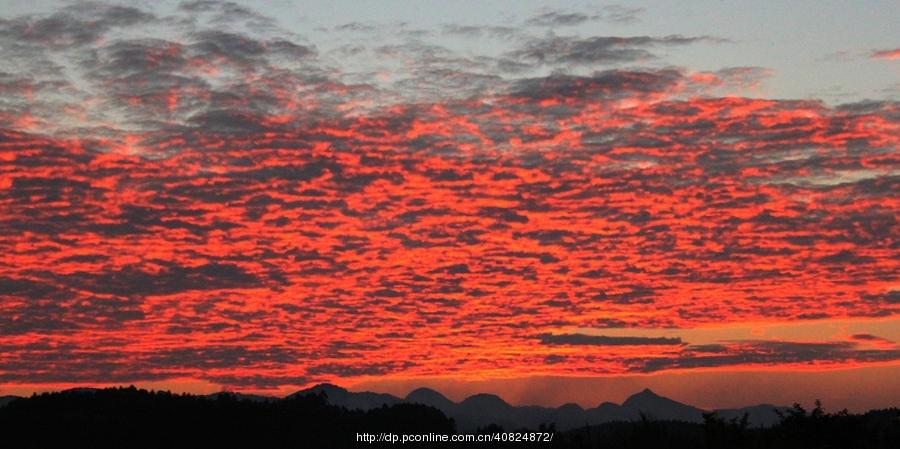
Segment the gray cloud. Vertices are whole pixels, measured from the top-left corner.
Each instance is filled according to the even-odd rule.
[[[481,37],[486,36],[503,39],[512,37],[518,34],[520,30],[515,27],[502,26],[474,25],[446,24],[442,26],[442,33],[450,35],[456,35],[468,37]]]
[[[630,23],[638,21],[640,16],[646,11],[644,8],[638,7],[633,7],[618,5],[609,5],[604,7],[604,19],[611,22],[620,23]]]
[[[43,17],[22,17],[11,19],[0,20],[0,38],[16,42],[25,42],[48,48],[63,49],[73,46],[82,46],[96,41],[107,32],[115,28],[127,27],[155,20],[155,15],[137,8],[94,2],[79,2],[49,16]]]
[[[542,344],[547,345],[582,345],[605,346],[642,345],[682,345],[682,338],[674,337],[654,337],[620,336],[590,335],[582,334],[543,334],[538,336]]]
[[[598,19],[601,16],[595,15],[590,15],[578,12],[566,12],[550,10],[538,14],[528,19],[525,24],[536,26],[541,26],[545,27],[578,25],[589,21]]]
[[[689,37],[678,35],[671,35],[662,37],[640,36],[627,37],[599,36],[586,38],[549,35],[545,37],[527,40],[522,47],[507,54],[511,58],[521,60],[538,66],[545,65],[584,65],[632,62],[655,57],[650,50],[655,47],[664,46],[681,46],[703,42],[719,42],[723,40],[707,36]]]
[[[222,288],[245,288],[260,285],[260,280],[237,265],[225,263],[207,263],[196,267],[172,265],[155,273],[147,272],[136,266],[125,266],[120,269],[96,273],[78,272],[58,277],[59,281],[71,287],[96,293],[124,296],[169,294],[193,290],[204,290]]]
[[[638,94],[658,92],[664,92],[683,79],[681,71],[670,69],[665,70],[629,71],[612,70],[597,72],[590,76],[556,75],[545,77],[519,79],[512,83],[509,90],[511,96],[538,100],[545,99],[581,99],[616,98]]]
[[[865,362],[891,361],[900,359],[900,349],[860,349],[856,342],[839,341],[833,342],[804,342],[747,340],[743,341],[724,342],[717,344],[687,346],[678,356],[635,359],[627,363],[640,371],[649,372],[667,369],[679,369],[754,364],[783,364],[823,362],[846,362],[850,361]]]
[[[551,28],[553,27],[574,26],[596,21],[602,21],[614,24],[624,24],[636,22],[641,14],[646,10],[643,8],[618,5],[607,5],[591,13],[567,11],[550,9],[545,9],[537,13],[525,21],[526,25]]]
[[[335,375],[343,377],[347,377],[371,375],[381,375],[401,371],[416,366],[414,362],[407,361],[405,362],[393,362],[373,363],[355,364],[325,363],[309,367],[306,371],[309,376],[326,375]]]

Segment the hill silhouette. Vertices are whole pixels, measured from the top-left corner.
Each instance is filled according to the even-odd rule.
[[[674,420],[692,422],[698,422],[702,420],[703,410],[658,395],[649,389],[644,390],[627,398],[623,403],[622,407],[630,411],[637,411],[638,415],[643,414],[648,417],[660,420]]]
[[[324,393],[329,403],[352,409],[368,410],[386,405],[390,406],[403,402],[400,398],[387,394],[368,392],[351,392],[341,387],[331,384],[319,384],[313,387],[296,392],[287,397],[296,397]]]
[[[650,448],[693,449],[701,448],[718,449],[770,449],[857,448],[884,449],[900,447],[900,409],[895,408],[869,411],[863,414],[849,414],[845,410],[835,413],[825,413],[818,402],[814,410],[808,411],[799,405],[779,413],[779,421],[770,427],[750,428],[745,417],[724,419],[715,413],[703,413],[703,424],[680,421],[641,419],[637,421],[617,421],[562,433],[558,447],[575,448],[633,449]]]
[[[666,398],[646,389],[627,398],[621,405],[607,401],[593,408],[585,409],[576,404],[566,404],[558,408],[535,406],[512,406],[496,395],[482,393],[470,396],[457,404],[435,390],[422,388],[411,391],[404,399],[388,394],[365,392],[351,392],[341,387],[329,384],[321,384],[294,394],[298,395],[325,392],[329,403],[350,409],[366,410],[377,407],[402,403],[415,403],[431,406],[441,411],[447,416],[454,419],[460,431],[471,431],[493,424],[508,428],[536,428],[541,424],[554,424],[557,429],[563,431],[607,422],[637,420],[644,416],[654,420],[667,420],[702,423],[704,410]],[[784,412],[789,408],[769,405],[757,405],[744,408],[713,410],[720,416],[728,419],[742,416],[747,413],[750,427],[769,426],[779,421],[778,411]]]
[[[105,448],[258,447],[321,447],[338,448],[371,446],[357,440],[357,433],[429,434],[453,434],[459,431],[456,421],[432,405],[448,407],[471,422],[491,422],[468,432],[492,435],[510,431],[540,431],[554,433],[553,441],[531,444],[551,448],[799,448],[900,448],[900,408],[873,411],[864,414],[826,413],[819,404],[809,412],[799,405],[777,410],[778,421],[769,427],[750,427],[748,412],[738,417],[725,417],[719,413],[700,411],[700,421],[679,420],[678,416],[691,416],[700,410],[645,390],[630,397],[620,405],[608,403],[586,410],[574,403],[555,408],[513,406],[494,395],[478,394],[456,404],[434,390],[418,389],[396,404],[372,405],[381,400],[393,401],[396,397],[371,393],[360,396],[333,385],[321,385],[283,398],[225,393],[201,396],[129,388],[81,389],[9,399],[0,409],[0,434],[5,447],[51,449],[77,447]],[[427,443],[418,447],[485,447],[485,443]],[[338,399],[372,407],[351,409],[329,403]],[[599,424],[577,423],[586,416],[601,416],[608,420]],[[625,415],[636,411],[637,417]],[[570,430],[559,430],[563,424]],[[531,425],[518,424],[530,420]]]
[[[254,400],[225,393],[212,396],[177,395],[165,392],[129,388],[84,389],[42,394],[12,401],[0,409],[0,431],[5,447],[26,448],[61,448],[80,447],[101,448],[248,447],[358,447],[355,433],[454,433],[454,423],[435,408],[417,404],[399,404],[362,410],[352,410],[328,404],[325,394],[313,393],[272,400]]]
[[[431,406],[443,410],[453,407],[456,404],[439,392],[428,388],[419,388],[410,392],[405,398],[405,402],[418,403]]]
[[[291,394],[288,398],[322,394],[328,404],[349,409],[366,411],[376,408],[406,403],[426,405],[437,409],[454,420],[460,431],[471,431],[493,424],[509,428],[535,428],[542,424],[553,424],[555,428],[562,431],[610,422],[639,420],[642,416],[654,420],[667,420],[702,423],[705,410],[664,397],[646,389],[627,398],[621,405],[606,401],[596,407],[585,409],[576,404],[565,404],[558,408],[535,406],[512,406],[498,396],[484,393],[473,395],[458,403],[451,400],[433,389],[421,388],[412,391],[404,398],[382,393],[366,392],[352,392],[334,384],[320,384]],[[786,411],[788,407],[763,404],[749,407],[713,410],[722,419],[740,418],[747,413],[749,427],[771,426],[779,421],[778,413]],[[228,392],[206,395],[213,400],[224,394],[242,401],[269,402],[280,400],[275,397]],[[16,397],[0,397],[0,406]],[[97,390],[86,388],[67,390],[85,392]]]
[[[6,405],[12,401],[21,398],[18,396],[9,395],[5,396],[0,396],[0,407],[2,407]]]

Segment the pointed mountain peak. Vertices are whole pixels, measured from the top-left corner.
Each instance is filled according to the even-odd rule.
[[[623,402],[622,407],[628,409],[632,412],[642,412],[647,414],[656,419],[680,420],[691,422],[698,422],[702,421],[702,410],[666,397],[658,395],[649,389],[646,389],[629,397]]]
[[[624,406],[636,406],[641,407],[658,406],[664,404],[675,404],[682,405],[681,403],[657,394],[648,388],[646,388],[638,393],[629,396],[622,404]]]
[[[625,403],[634,400],[640,399],[644,400],[649,399],[664,398],[647,387],[639,392],[631,395],[626,399]]]

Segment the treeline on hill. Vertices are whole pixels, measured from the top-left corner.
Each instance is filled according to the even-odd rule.
[[[742,419],[724,420],[711,413],[706,413],[702,424],[671,421],[655,421],[644,418],[638,421],[609,423],[566,433],[563,439],[566,448],[603,448],[608,449],[647,448],[694,449],[700,448],[721,449],[794,449],[798,448],[839,449],[884,449],[900,447],[900,409],[896,408],[870,411],[864,414],[850,414],[845,410],[835,413],[825,413],[818,401],[813,411],[808,411],[798,404],[785,413],[779,413],[781,421],[774,426],[763,428],[750,428],[746,416]]]
[[[357,442],[357,433],[428,434],[451,434],[455,432],[454,422],[432,406],[401,404],[362,411],[329,405],[324,394],[300,396],[268,401],[245,399],[233,395],[199,396],[142,390],[131,387],[96,390],[76,390],[43,394],[13,401],[0,409],[0,441],[5,448],[185,448],[189,447],[244,448],[335,448],[383,446],[388,444]],[[644,419],[632,422],[615,422],[555,434],[551,443],[510,443],[471,444],[457,443],[411,445],[422,447],[514,447],[638,449],[643,448],[768,448],[900,448],[900,408],[871,411],[865,414],[827,413],[818,405],[810,412],[797,405],[782,416],[781,422],[769,428],[749,428],[746,419],[725,421],[712,414],[706,415],[702,424]],[[478,432],[495,434],[510,430],[489,425]],[[552,430],[552,426],[542,427],[541,431]]]
[[[297,396],[271,401],[240,399],[234,395],[224,394],[209,397],[145,390],[129,387],[94,390],[77,390],[42,394],[13,401],[0,409],[0,446],[11,448],[96,448],[138,449],[145,448],[329,448],[358,447],[356,433],[369,432],[419,433],[425,431],[451,433],[455,431],[454,423],[436,409],[424,405],[402,404],[365,411],[351,410],[329,405],[324,395]]]

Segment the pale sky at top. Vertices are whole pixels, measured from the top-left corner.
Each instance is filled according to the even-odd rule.
[[[900,29],[895,18],[900,17],[900,1],[843,2],[839,1],[773,1],[761,2],[696,0],[680,2],[669,1],[601,2],[575,1],[372,1],[338,0],[293,2],[284,0],[256,2],[237,0],[258,12],[275,19],[280,27],[325,50],[356,41],[371,44],[392,44],[414,39],[446,47],[464,54],[492,54],[506,47],[496,36],[466,37],[440,32],[447,25],[496,25],[517,28],[535,37],[553,33],[560,36],[664,36],[668,35],[707,36],[728,40],[722,43],[704,43],[660,49],[655,60],[640,65],[685,67],[691,70],[715,71],[726,67],[755,66],[772,70],[759,91],[742,93],[772,98],[819,99],[834,104],[868,100],[896,100],[900,95],[900,60],[871,59],[872,52],[900,47]],[[601,18],[567,26],[547,27],[525,26],[528,19],[550,10],[562,13],[580,13]],[[0,1],[5,18],[53,11],[68,2],[48,1],[34,2]],[[177,1],[148,2],[133,2],[162,15],[177,8]],[[363,32],[334,29],[349,23],[372,25],[372,29]],[[396,32],[398,23],[405,30],[421,30],[429,33],[414,37]],[[633,20],[608,20],[613,10],[632,15]],[[606,69],[605,64],[580,69]]]

